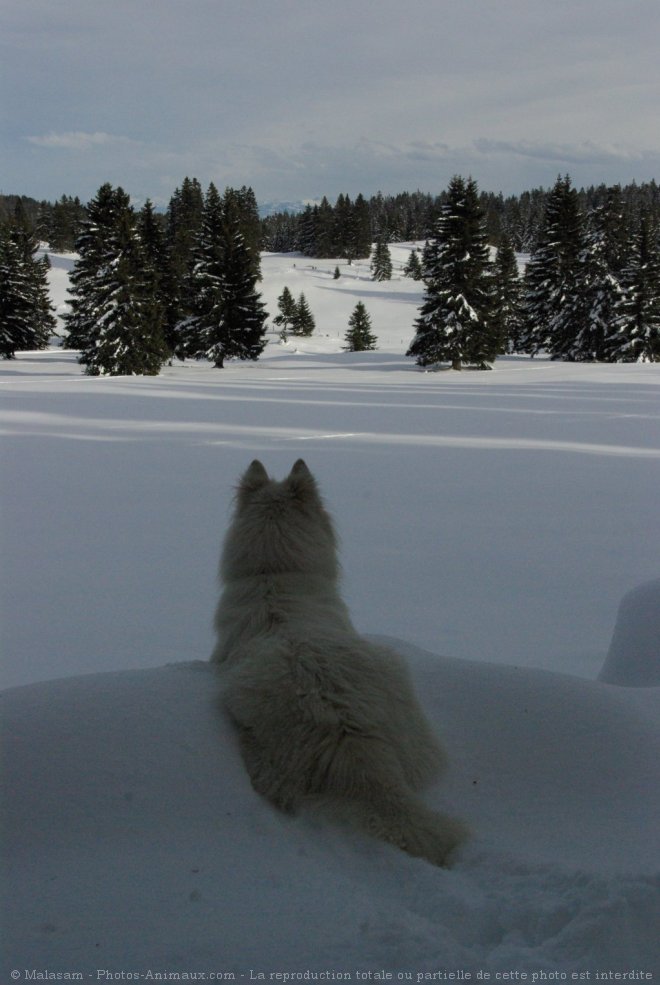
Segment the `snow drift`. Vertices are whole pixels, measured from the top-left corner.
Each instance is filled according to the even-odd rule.
[[[613,636],[606,660],[599,677],[601,681],[620,685],[643,686],[660,684],[660,578],[638,586],[626,595],[620,604]]]
[[[278,814],[251,789],[231,729],[216,708],[217,681],[212,666],[200,661],[149,670],[87,676],[12,689],[3,693],[6,881],[10,910],[4,968],[73,968],[93,975],[96,969],[189,971],[202,969],[236,973],[315,970],[429,972],[440,969],[540,971],[655,970],[660,900],[656,873],[660,855],[656,827],[660,803],[660,728],[628,698],[634,691],[542,672],[445,659],[388,639],[407,657],[425,710],[447,746],[452,771],[426,798],[430,804],[467,817],[475,834],[451,871],[443,871],[338,826]],[[657,713],[658,692],[648,691],[652,705]]]

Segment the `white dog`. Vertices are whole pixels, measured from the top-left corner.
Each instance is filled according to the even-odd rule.
[[[224,667],[224,704],[236,726],[245,763],[255,790],[286,812],[317,806],[410,853],[441,866],[467,833],[461,822],[428,809],[413,793],[440,772],[444,756],[416,700],[405,665],[396,653],[358,637],[339,593],[336,541],[331,520],[324,508],[314,478],[301,459],[282,483],[270,479],[260,461],[254,461],[241,479],[233,521],[226,536],[220,566],[224,588],[214,620],[219,639],[211,659]]]

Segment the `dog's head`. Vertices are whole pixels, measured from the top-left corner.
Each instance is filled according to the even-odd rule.
[[[257,460],[253,461],[242,477],[237,490],[235,514],[225,540],[221,568],[222,577],[226,580],[267,574],[306,573],[335,578],[337,574],[336,539],[331,520],[325,509],[315,480],[304,461],[300,458],[283,481],[277,481],[269,477],[263,465]]]

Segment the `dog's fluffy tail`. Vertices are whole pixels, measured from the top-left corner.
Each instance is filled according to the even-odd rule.
[[[320,798],[314,806],[348,823],[367,834],[394,845],[413,856],[423,858],[435,865],[445,867],[450,864],[452,854],[470,835],[467,826],[459,820],[448,815],[431,810],[413,795],[390,791],[378,791],[367,799]]]

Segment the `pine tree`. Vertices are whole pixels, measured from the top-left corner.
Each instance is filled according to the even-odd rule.
[[[265,327],[266,313],[255,286],[256,282],[254,257],[242,234],[240,216],[231,193],[222,199],[212,183],[206,194],[192,280],[195,291],[195,306],[193,314],[180,323],[181,347],[186,355],[210,360],[216,368],[222,368],[226,358],[257,359],[265,345]]]
[[[177,327],[183,319],[192,314],[195,305],[192,281],[192,274],[196,259],[196,250],[201,227],[204,196],[200,182],[195,178],[186,177],[171,197],[166,214],[166,244],[168,257],[167,274],[165,279],[168,302],[166,314],[166,333],[173,343],[176,337]]]
[[[296,249],[298,233],[298,215],[287,212],[270,215],[262,220],[262,246],[265,251],[280,253],[291,252]]]
[[[29,286],[18,248],[11,238],[7,229],[3,227],[0,231],[0,354],[6,359],[13,358],[17,350],[29,349],[31,305],[29,295]]]
[[[577,258],[572,285],[574,290],[564,296],[560,311],[553,321],[553,325],[560,323],[570,325],[570,331],[558,334],[559,343],[555,342],[552,349],[553,357],[573,361],[601,361],[608,358],[609,341],[615,330],[615,320],[622,296],[622,289],[618,278],[610,267],[614,254],[609,239],[612,228],[608,221],[608,211],[603,208],[594,211],[590,218],[590,224],[583,239],[583,246]]]
[[[375,281],[383,281],[390,280],[392,276],[392,263],[391,254],[387,243],[383,240],[378,240],[375,246],[371,263],[372,276]]]
[[[157,375],[171,353],[164,339],[162,308],[149,294],[148,287],[135,279],[139,276],[139,262],[129,249],[118,260],[114,270],[112,287],[108,294],[108,308],[99,323],[99,331],[94,345],[82,353],[81,360],[89,375]]]
[[[358,302],[349,319],[349,327],[345,337],[345,350],[355,352],[372,350],[376,349],[377,337],[371,332],[371,319],[362,301]]]
[[[351,250],[348,244],[351,237],[351,222],[353,209],[351,201],[347,195],[339,194],[336,201],[333,212],[333,228],[332,233],[333,249],[331,255],[344,258],[351,262]]]
[[[46,348],[55,324],[48,295],[47,278],[47,261],[37,259],[35,255],[37,244],[31,237],[25,238],[23,230],[5,227],[0,229],[0,355],[8,359],[13,358],[16,352]]]
[[[631,233],[630,224],[627,217],[620,185],[616,185],[606,189],[604,202],[600,206],[593,210],[594,226],[598,230],[604,246],[607,269],[618,280],[628,261]]]
[[[425,253],[425,296],[416,325],[416,334],[406,355],[415,356],[418,364],[423,366],[449,361],[454,369],[461,369],[466,362],[487,369],[500,350],[500,341],[492,329],[490,318],[491,292],[489,254],[476,183],[471,178],[467,183],[457,175],[450,184],[447,197],[436,226],[436,234]]]
[[[56,323],[53,313],[54,309],[50,301],[50,293],[48,279],[48,272],[51,267],[50,259],[46,254],[40,258],[32,257],[27,262],[28,271],[31,284],[31,295],[33,307],[33,316],[34,348],[45,349],[48,345],[50,337],[55,333]],[[35,240],[35,252],[38,245]]]
[[[315,328],[315,321],[308,303],[303,292],[301,293],[295,308],[295,315],[292,324],[292,330],[293,334],[303,336],[308,336],[312,334]]]
[[[70,313],[65,316],[69,329],[69,336],[65,343],[66,347],[81,349],[79,360],[89,375],[156,375],[169,355],[163,332],[163,309],[156,296],[148,262],[135,229],[135,217],[128,194],[105,183],[88,207],[88,215],[77,243],[79,257],[71,276]]]
[[[523,351],[534,355],[544,348],[557,358],[570,347],[579,330],[570,307],[566,306],[566,299],[575,297],[577,292],[578,259],[583,248],[583,222],[579,207],[577,192],[571,187],[571,178],[567,175],[563,178],[559,177],[547,199],[542,228],[537,245],[528,262],[525,275],[525,327],[521,343]]]
[[[305,256],[311,257],[316,255],[316,220],[314,208],[311,204],[308,204],[299,219],[298,224],[298,233],[296,241],[296,249]]]
[[[419,252],[414,248],[409,255],[408,259],[403,269],[403,275],[411,278],[416,281],[422,280],[423,273],[422,268],[422,263],[420,259]]]
[[[96,335],[99,318],[104,314],[106,302],[105,289],[100,280],[100,274],[112,268],[118,254],[117,233],[122,215],[130,206],[129,196],[120,188],[115,189],[106,182],[88,204],[87,218],[83,221],[80,234],[75,245],[78,256],[70,276],[69,299],[69,312],[63,316],[69,333],[63,343],[65,348],[82,351],[91,346]]]
[[[296,302],[288,287],[286,285],[278,299],[278,305],[279,311],[278,315],[274,317],[273,323],[281,328],[281,338],[286,341],[287,332],[291,330],[296,318]]]
[[[56,326],[49,295],[48,274],[50,262],[47,256],[37,257],[40,245],[35,224],[30,222],[22,201],[18,200],[15,207],[13,219],[9,226],[9,236],[17,249],[23,277],[26,283],[30,322],[27,343],[21,348],[42,349],[47,347],[48,341]]]
[[[244,186],[240,189],[226,188],[223,199],[223,207],[226,222],[236,227],[241,232],[246,251],[250,259],[250,272],[255,281],[261,280],[261,225],[256,198],[251,187]]]
[[[614,323],[614,330],[607,342],[607,356],[611,361],[624,362],[660,362],[660,249],[657,232],[652,229],[647,219],[643,216],[633,242],[633,246],[628,264],[622,273],[622,293]]]
[[[81,226],[86,216],[86,211],[79,199],[63,195],[60,200],[53,204],[43,203],[40,211],[38,231],[41,238],[47,242],[50,249],[55,252],[73,251],[77,239],[81,231]]]
[[[368,204],[362,195],[358,194],[352,206],[349,210],[347,232],[345,243],[345,254],[349,260],[369,257],[372,249],[371,222]]]
[[[151,200],[147,199],[137,215],[136,226],[136,231],[141,245],[143,256],[150,268],[159,278],[163,275],[167,262],[167,254],[163,224],[157,215]]]
[[[501,351],[518,352],[524,322],[523,311],[522,289],[516,256],[510,239],[506,233],[502,233],[494,264],[493,287],[493,303],[491,315],[492,330],[498,339]]]
[[[169,258],[165,238],[165,231],[163,219],[157,215],[151,202],[148,198],[137,216],[136,229],[144,265],[142,271],[145,292],[152,298],[153,303],[160,308],[164,334],[170,353],[174,348],[174,339],[170,336],[168,316],[169,309],[175,306],[171,288]]]
[[[331,257],[336,255],[334,251],[334,239],[333,235],[334,217],[333,210],[326,197],[324,196],[315,213],[315,255],[319,257]]]

